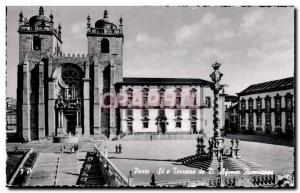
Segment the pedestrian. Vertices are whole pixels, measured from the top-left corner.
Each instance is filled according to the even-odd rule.
[[[152,172],[150,185],[153,186],[157,185],[156,184],[156,183],[155,180],[156,182],[154,172]]]
[[[119,153],[122,153],[122,146],[123,145],[119,144]]]
[[[118,153],[118,150],[119,148],[117,144],[115,146],[115,153]]]
[[[150,136],[150,140],[152,141],[152,133]]]

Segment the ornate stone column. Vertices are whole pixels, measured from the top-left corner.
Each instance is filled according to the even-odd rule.
[[[214,93],[214,104],[213,111],[214,109],[213,118],[214,131],[213,144],[213,151],[214,151],[213,155],[215,155],[211,158],[216,159],[222,159],[223,144],[224,140],[222,136],[221,137],[221,132],[219,127],[219,123],[220,119],[218,118],[219,114],[219,93],[222,89],[223,87],[224,86],[220,84],[221,77],[222,79],[223,74],[219,72],[219,68],[221,65],[221,64],[216,62],[216,63],[212,65],[214,71],[210,76],[214,84],[212,85],[212,89]]]
[[[210,76],[214,84],[211,86],[214,93],[214,103],[213,112],[214,110],[213,117],[213,125],[214,135],[210,141],[210,156],[212,160],[210,167],[210,168],[219,173],[223,168],[223,157],[222,159],[223,154],[224,144],[224,140],[222,136],[221,137],[221,133],[219,125],[220,120],[219,117],[219,100],[220,92],[223,88],[223,85],[220,84],[220,81],[223,75],[223,74],[219,72],[219,67],[220,69],[221,64],[216,62],[212,66],[214,70],[214,71]],[[224,180],[222,175],[220,175],[221,182],[220,185],[222,188],[224,184]]]

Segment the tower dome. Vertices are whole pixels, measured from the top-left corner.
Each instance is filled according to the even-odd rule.
[[[29,24],[32,25],[38,25],[38,26],[42,24],[49,25],[53,22],[52,21],[48,16],[47,18],[44,14],[44,10],[43,7],[40,7],[39,10],[39,15],[32,16],[29,20]]]
[[[107,10],[105,10],[103,15],[103,19],[97,20],[95,23],[95,28],[104,29],[104,28],[111,29],[117,29],[117,26],[108,20],[108,14]]]

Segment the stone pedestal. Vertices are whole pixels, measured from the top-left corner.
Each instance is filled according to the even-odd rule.
[[[81,136],[82,134],[82,127],[80,126],[76,126],[76,135]]]
[[[199,136],[197,139],[197,143],[196,148],[197,146],[196,154],[197,156],[206,155],[206,154],[204,150],[205,146],[204,144],[204,140],[202,136],[201,139]]]
[[[113,139],[116,138],[116,127],[111,127],[110,130],[109,139]]]
[[[215,138],[211,139],[210,145],[211,147],[210,146],[211,155],[211,159],[215,159],[219,160],[217,159],[222,159],[223,152],[224,146],[223,148],[224,143],[224,139],[221,137],[213,137]]]
[[[241,158],[240,152],[238,151],[240,151],[239,144],[239,140],[237,139],[232,139],[231,142],[232,146],[231,144],[231,154],[230,154],[232,158],[237,158],[237,159]]]
[[[101,133],[100,132],[100,128],[98,127],[94,127],[93,129],[94,135],[100,135]]]
[[[64,129],[63,127],[57,127],[57,136],[60,136],[65,134]]]

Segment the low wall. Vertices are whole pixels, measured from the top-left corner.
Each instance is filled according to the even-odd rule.
[[[103,154],[100,150],[100,148],[95,147],[94,150],[98,159],[100,167],[100,169],[104,177],[105,183],[110,187],[127,186],[131,186],[131,181],[132,181],[130,177],[127,177],[119,171],[115,165],[108,159],[106,155]]]
[[[13,175],[9,181],[7,185],[8,186],[12,186],[13,183],[15,179],[19,173],[21,169],[22,168],[23,168],[24,163],[25,163],[29,156],[33,151],[33,149],[31,149],[28,151],[27,152],[23,158],[21,162],[15,171]]]
[[[206,178],[202,178],[190,180],[189,179],[183,180],[178,180],[162,182],[158,182],[151,187],[205,187],[216,188],[220,187],[229,188],[234,188],[240,187],[247,188],[270,187],[284,187],[289,188],[287,187],[294,188],[294,181],[295,175],[291,172],[280,172],[272,175],[262,175],[256,174],[258,175],[228,176],[217,176]],[[138,184],[135,186],[145,187],[150,186],[150,183],[146,184]]]

